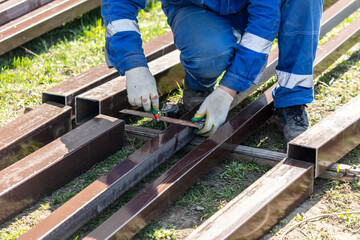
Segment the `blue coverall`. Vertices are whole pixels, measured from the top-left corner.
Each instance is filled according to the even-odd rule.
[[[267,63],[268,55],[273,41],[278,35],[279,59],[276,70],[279,85],[273,90],[274,105],[278,108],[309,103],[313,101],[313,66],[318,42],[323,0],[162,0],[162,8],[168,18],[168,22],[173,32],[176,46],[181,51],[180,60],[185,69],[186,80],[193,89],[200,90],[208,89],[214,86],[218,77],[227,70],[219,83],[240,93],[258,81]],[[143,51],[137,19],[137,11],[145,6],[145,0],[102,0],[102,15],[105,21],[106,31],[106,59],[109,66],[113,66],[122,74],[135,67],[148,66]]]

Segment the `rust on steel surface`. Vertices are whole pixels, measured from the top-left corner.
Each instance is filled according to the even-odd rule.
[[[124,121],[106,116],[98,116],[50,143],[0,172],[0,222],[3,222],[47,194],[53,191],[88,169],[98,162],[104,160],[123,146],[124,132]]]
[[[360,143],[360,96],[357,96],[348,103],[324,119],[290,142],[288,148],[288,157],[309,162],[315,164],[315,177],[319,176],[326,170],[328,166],[336,162]]]
[[[53,0],[10,0],[0,4],[0,25],[2,25],[23,15],[39,7],[48,3]]]
[[[56,102],[73,107],[73,112],[75,115],[75,97],[80,94],[85,92],[106,82],[119,76],[118,72],[113,68],[108,68],[105,62],[93,68],[88,71],[77,76],[69,79],[61,83],[54,87],[44,91],[42,96],[43,102],[50,101]],[[173,36],[171,32],[162,35],[148,42],[143,44],[144,53],[146,57],[147,61],[151,61],[176,49],[176,47],[173,41]]]
[[[321,22],[321,26],[320,37],[321,37],[331,30],[333,28],[339,24],[352,13],[356,11],[360,6],[360,0],[340,0],[334,4],[324,12]],[[232,106],[236,106],[238,104],[243,100],[250,94],[257,89],[259,85],[261,85],[275,74],[275,69],[278,63],[278,48],[276,47],[269,54],[267,66],[257,83],[255,80],[256,85],[254,84],[247,90],[243,93],[235,96],[233,103],[232,101]]]
[[[69,0],[65,1],[61,0],[55,0],[26,14],[7,24],[0,26],[0,55],[13,49],[43,34],[44,33],[62,25],[67,22],[95,8],[100,6],[101,0]]]
[[[100,212],[148,174],[194,138],[191,128],[178,125],[172,125],[160,134],[145,144],[139,149],[108,172],[98,179],[60,207],[46,218],[18,239],[65,239],[77,230],[97,214]],[[182,119],[189,120],[195,114],[194,110],[186,114]]]
[[[224,207],[203,223],[185,239],[210,240],[232,239],[245,240],[258,239],[271,229],[280,220],[289,213],[309,196],[313,190],[313,164],[301,161],[286,158],[266,173],[254,183],[231,201]]]
[[[272,116],[273,102],[271,92],[273,88],[271,88],[240,112],[233,118],[227,122],[208,138],[182,159],[169,170],[142,191],[85,238],[86,239],[129,239],[133,236],[150,221],[153,219],[174,200],[194,183],[213,166],[229,153],[254,130]]]
[[[0,128],[0,170],[8,166],[55,139],[66,133],[71,129],[71,109],[70,107],[54,103],[46,103],[25,114],[6,125]]]
[[[157,116],[157,120],[154,116],[154,114],[150,113],[133,110],[128,109],[124,109],[119,112],[121,113],[133,115],[148,118],[152,118],[152,119],[166,122],[171,123],[187,126],[199,129],[203,128],[202,127],[200,124],[190,121],[179,119],[162,116],[161,115]]]
[[[98,114],[104,114],[116,117],[120,117],[122,115],[118,112],[122,109],[131,107],[127,99],[126,84],[125,77],[118,77],[107,82],[82,94],[78,95],[76,98],[75,110],[76,114],[76,122],[80,123]],[[179,56],[180,52],[176,50],[156,59],[149,63],[149,69],[157,81],[157,88],[160,95],[167,93],[178,87],[178,84],[182,84],[184,77],[184,69],[180,63]]]

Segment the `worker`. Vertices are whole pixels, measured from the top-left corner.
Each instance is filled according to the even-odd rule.
[[[191,121],[206,120],[203,129],[196,130],[197,134],[208,136],[220,127],[225,121],[235,95],[240,94],[258,81],[267,64],[267,59],[274,39],[278,35],[279,59],[276,69],[278,85],[272,90],[275,108],[274,115],[283,132],[286,143],[306,130],[309,124],[305,106],[313,101],[313,66],[318,42],[323,0],[176,0],[162,0],[162,7],[173,33],[176,46],[181,51],[180,60],[185,70],[185,83],[183,95],[184,105],[189,109],[201,103],[202,104]],[[121,75],[125,75],[129,103],[156,113],[159,109],[159,99],[155,80],[149,70],[143,51],[141,38],[137,20],[137,11],[145,7],[145,0],[102,0],[102,13],[106,28],[106,41],[105,54],[108,65],[116,68]],[[213,89],[222,74],[218,88]]]

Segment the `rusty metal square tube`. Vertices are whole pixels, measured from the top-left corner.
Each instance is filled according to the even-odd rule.
[[[45,103],[35,109],[23,115],[4,126],[0,128],[0,170],[5,168],[39,148],[43,146],[64,134],[71,129],[71,109],[70,107],[54,103]]]
[[[0,222],[3,222],[47,194],[53,191],[88,169],[96,163],[105,159],[123,146],[124,132],[124,121],[106,116],[100,115],[50,143],[33,153],[0,172]]]
[[[301,161],[286,158],[270,170],[231,201],[224,207],[203,223],[185,239],[190,240],[190,239],[205,240],[217,240],[228,239],[247,240],[258,239],[271,229],[280,220],[287,215],[310,195],[313,191],[313,164]]]
[[[2,25],[23,15],[35,9],[52,1],[53,0],[10,0],[0,4],[0,25]]]

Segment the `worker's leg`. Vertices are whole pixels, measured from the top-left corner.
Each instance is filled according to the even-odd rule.
[[[311,103],[313,100],[313,65],[319,38],[320,23],[322,12],[322,6],[323,0],[283,0],[283,4],[281,10],[281,23],[278,37],[279,49],[279,62],[276,70],[279,85],[274,91],[274,101],[275,107],[281,108],[296,105]]]
[[[275,118],[279,123],[283,131],[286,143],[302,133],[310,126],[304,105],[312,102],[314,98],[313,87],[313,64],[318,43],[323,0],[283,0],[283,4],[281,10],[281,23],[278,37],[279,45],[279,62],[276,70],[279,85],[274,89],[273,94],[275,109]]]

